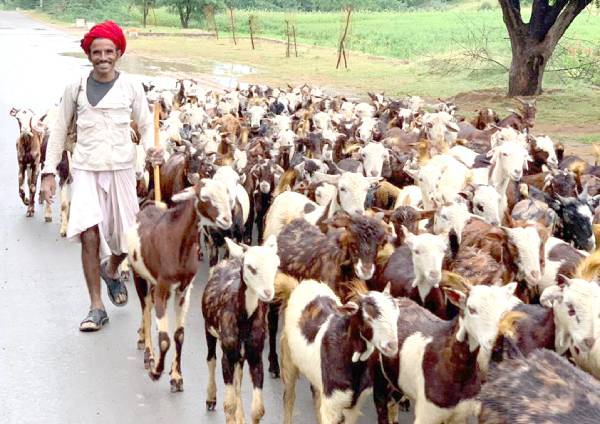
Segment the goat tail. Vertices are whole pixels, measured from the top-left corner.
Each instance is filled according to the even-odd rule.
[[[281,176],[276,188],[274,191],[273,198],[285,191],[291,190],[295,183],[297,179],[298,175],[297,171],[293,168],[290,168]]]
[[[369,289],[365,281],[357,278],[351,280],[338,283],[337,282],[336,293],[344,304],[350,301],[356,301],[361,295],[365,295],[369,290]]]
[[[391,257],[395,250],[395,246],[391,243],[386,243],[383,248],[380,249],[377,253],[376,261],[376,265],[379,267],[383,267],[388,262],[390,257]]]
[[[591,281],[597,278],[600,274],[600,250],[596,250],[579,262],[575,274],[575,278],[584,279],[582,280]]]
[[[284,305],[286,304],[293,291],[299,284],[299,280],[287,274],[280,272],[278,272],[275,279],[275,301],[283,304]]]
[[[444,287],[457,290],[465,293],[469,292],[472,285],[469,280],[459,274],[452,272],[444,270],[442,273],[442,277],[441,286]]]
[[[600,147],[598,144],[594,144],[593,146],[595,158],[595,166],[596,166],[600,165]]]
[[[516,338],[516,325],[518,322],[526,317],[526,313],[515,311],[507,311],[502,317],[499,323],[498,334],[513,340]]]
[[[584,173],[587,166],[586,162],[582,160],[578,160],[569,166],[568,169],[575,174],[576,180],[580,182],[582,174]]]
[[[378,187],[375,192],[375,196],[377,200],[379,205],[388,205],[391,199],[393,201],[392,204],[396,204],[395,203],[397,199],[400,194],[400,189],[394,185],[386,181],[381,181]]]

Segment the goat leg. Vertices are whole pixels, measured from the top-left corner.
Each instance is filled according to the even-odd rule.
[[[236,411],[235,416],[236,420],[236,424],[244,424],[245,420],[244,415],[243,404],[241,394],[241,386],[243,375],[243,369],[244,359],[240,358],[238,362],[235,366],[234,377],[234,382],[236,397],[235,395],[236,403]]]
[[[18,178],[18,187],[19,195],[22,201],[25,206],[28,206],[28,200],[25,195],[25,191],[23,186],[25,181],[25,165],[20,163],[19,165]]]
[[[163,287],[166,283],[159,280],[154,292],[154,307],[156,315],[156,320],[158,331],[158,337],[160,353],[158,362],[155,368],[151,368],[149,372],[150,378],[155,381],[159,379],[164,369],[165,360],[166,354],[170,346],[170,340],[168,332],[168,315],[166,310],[168,294],[168,287]]]
[[[181,372],[181,353],[184,340],[184,329],[186,316],[189,306],[189,302],[192,285],[190,283],[183,291],[177,290],[174,299],[176,318],[176,329],[173,338],[175,342],[176,351],[170,374],[171,378],[170,382],[171,386],[171,392],[179,392],[183,391],[183,380]]]
[[[27,173],[28,173],[29,198],[28,204],[27,217],[31,217],[34,215],[35,203],[35,196],[36,192],[37,184],[38,165],[34,165],[29,168]]]
[[[148,332],[146,327],[150,325],[151,301],[149,287],[147,281],[139,276],[134,270],[133,272],[134,283],[140,303],[142,315],[141,323],[138,332],[138,337],[137,346],[138,350],[142,350],[146,348],[145,356],[144,358],[145,368],[149,370],[148,363],[151,356],[152,345],[147,345],[147,339],[150,338],[150,333]]]
[[[284,403],[284,424],[292,424],[293,420],[293,412],[296,395],[295,390],[296,382],[299,376],[299,371],[292,361],[287,340],[284,333],[281,338],[280,343],[282,367],[282,377],[284,384],[284,393],[283,397]],[[317,416],[319,410],[316,410]]]
[[[223,350],[222,365],[222,369],[225,388],[224,411],[226,420],[226,424],[236,424],[237,407],[238,405],[236,398],[235,377],[235,368],[239,361],[239,353],[234,349],[228,349],[222,346]]]
[[[278,326],[280,305],[277,303],[272,303],[268,305],[268,315],[269,345],[269,373],[272,378],[279,378],[280,372],[277,351],[277,341],[276,341]]]
[[[264,347],[264,338],[253,344],[247,343],[245,350],[249,367],[253,387],[253,391],[251,409],[251,415],[253,424],[258,424],[264,415],[265,411],[262,393],[264,374],[262,358],[262,354]]]
[[[206,407],[208,411],[214,411],[216,407],[216,400],[217,389],[215,376],[216,364],[216,348],[217,338],[210,334],[208,329],[205,324],[205,333],[207,345],[207,362],[209,373],[207,391]]]

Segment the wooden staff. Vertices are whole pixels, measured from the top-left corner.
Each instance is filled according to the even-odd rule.
[[[159,132],[160,124],[160,105],[157,100],[154,104],[154,145],[156,149],[160,149],[160,130]],[[155,202],[160,203],[161,201],[160,178],[160,165],[154,165],[154,186]]]

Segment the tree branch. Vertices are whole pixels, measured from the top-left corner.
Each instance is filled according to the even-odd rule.
[[[525,27],[521,16],[520,7],[520,0],[499,0],[500,5],[503,13],[503,19],[507,28],[512,45],[515,46],[519,44],[519,39],[523,34]]]
[[[568,2],[563,11],[558,16],[556,20],[548,31],[545,43],[555,46],[573,21],[583,9],[589,5],[592,0],[567,0]],[[558,0],[556,7],[558,3],[565,0]]]
[[[544,17],[544,22],[548,29],[554,24],[556,20],[559,15],[569,2],[574,0],[556,0],[550,9]]]
[[[546,17],[551,7],[548,0],[534,0],[532,5],[532,9],[531,16],[529,24],[529,31],[531,36],[539,41],[543,40],[549,28],[546,24]],[[564,0],[557,0],[562,1]]]

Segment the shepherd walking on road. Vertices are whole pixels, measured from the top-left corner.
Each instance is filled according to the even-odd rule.
[[[67,135],[71,122],[75,119],[77,139],[73,152],[71,163],[72,187],[70,213],[67,231],[68,240],[81,241],[83,268],[91,303],[89,312],[78,328],[82,331],[97,331],[109,320],[101,296],[101,278],[106,282],[109,299],[117,306],[125,306],[128,298],[126,286],[119,276],[118,267],[126,257],[127,247],[126,230],[135,223],[138,206],[134,165],[136,150],[130,136],[130,123],[132,118],[137,124],[148,159],[155,165],[163,162],[163,150],[153,148],[153,122],[142,85],[127,75],[115,69],[115,65],[126,49],[126,40],[121,28],[111,20],[95,25],[81,40],[81,46],[94,68],[88,75],[81,77],[66,87],[62,98],[56,123],[48,143],[45,166],[42,172],[42,196],[50,202],[56,191],[55,173],[67,141]]]

